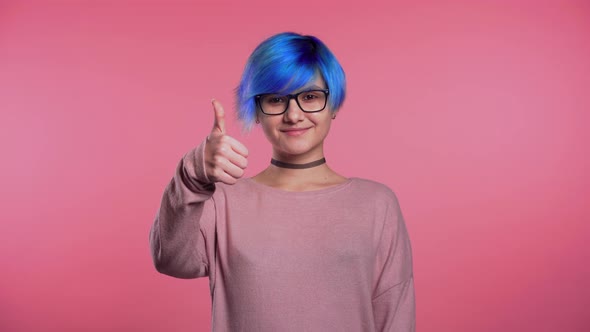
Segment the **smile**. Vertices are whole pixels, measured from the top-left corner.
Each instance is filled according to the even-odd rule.
[[[282,130],[286,135],[293,136],[298,136],[303,134],[310,128],[305,128],[301,129],[295,129]]]

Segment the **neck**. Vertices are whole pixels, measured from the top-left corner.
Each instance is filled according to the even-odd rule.
[[[317,181],[328,177],[333,171],[328,167],[326,163],[313,167],[302,169],[295,169],[279,167],[272,164],[262,172],[270,179],[272,179],[278,183],[287,184],[300,184]]]
[[[295,157],[286,156],[275,153],[273,153],[272,159],[277,160],[279,165],[271,163],[264,172],[276,179],[279,179],[287,181],[293,181],[304,182],[316,178],[322,177],[331,172],[331,171],[325,162],[311,167],[299,168],[282,167],[281,163],[284,163],[294,165],[304,165],[316,162],[324,158],[323,153],[316,153],[307,156],[299,155]]]
[[[298,191],[310,190],[310,188],[319,188],[327,184],[342,181],[344,178],[332,170],[325,162],[317,166],[301,169],[295,169],[279,167],[275,165],[271,164],[254,178],[257,181],[276,188],[280,188],[285,190]],[[315,153],[311,156],[305,156],[301,155],[293,156],[282,156],[274,152],[272,159],[293,164],[306,164],[324,158],[323,153]]]
[[[316,167],[326,162],[326,159],[324,158],[319,159],[312,162],[300,164],[289,163],[287,162],[277,160],[273,158],[271,160],[271,164],[281,168],[294,169],[305,169],[309,168]]]

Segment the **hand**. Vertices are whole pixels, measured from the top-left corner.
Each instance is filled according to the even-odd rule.
[[[243,144],[226,134],[225,125],[224,110],[220,102],[216,100],[212,100],[215,117],[214,124],[211,133],[208,135],[205,147],[205,171],[208,178],[213,182],[221,182],[232,185],[236,183],[238,179],[244,175],[244,170],[247,166],[248,150]]]

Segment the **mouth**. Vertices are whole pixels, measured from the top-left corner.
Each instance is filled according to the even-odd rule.
[[[282,130],[280,131],[290,136],[298,136],[303,134],[310,128],[291,128]]]

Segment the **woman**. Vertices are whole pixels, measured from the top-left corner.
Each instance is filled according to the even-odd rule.
[[[330,50],[316,37],[283,32],[262,42],[250,56],[236,92],[239,119],[249,131],[255,122],[260,125],[272,147],[271,165],[252,178],[242,178],[247,164],[248,151],[243,144],[226,134],[222,104],[213,100],[215,119],[213,130],[202,143],[183,156],[170,183],[166,188],[150,234],[151,252],[158,272],[181,278],[209,277],[212,300],[212,330],[218,331],[415,331],[415,308],[411,245],[396,195],[385,185],[362,178],[346,178],[329,168],[324,157],[323,144],[331,125],[345,97],[345,78],[343,70]]]

